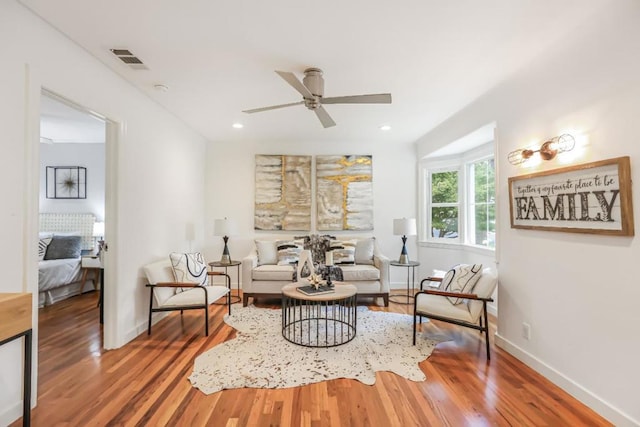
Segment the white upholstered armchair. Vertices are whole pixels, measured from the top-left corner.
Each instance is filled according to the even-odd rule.
[[[492,296],[497,285],[497,275],[489,268],[478,271],[479,276],[474,285],[461,291],[446,290],[444,285],[440,288],[421,291],[416,294],[414,305],[413,342],[415,346],[416,340],[417,318],[425,317],[479,330],[485,334],[487,360],[490,359],[489,327],[487,313],[487,303],[493,301]],[[422,280],[421,290],[424,282],[442,282],[448,280],[447,275],[445,278],[435,277],[429,277]]]
[[[205,272],[207,280],[212,276],[225,276],[226,286],[214,285],[203,286],[197,283],[176,281],[171,261],[167,259],[148,264],[143,267],[148,282],[146,286],[150,288],[149,312],[148,334],[151,335],[152,316],[153,312],[175,311],[180,309],[181,313],[185,310],[203,309],[205,316],[205,332],[207,336],[209,331],[208,322],[208,306],[223,296],[228,307],[228,313],[231,314],[230,284],[230,276],[221,272]]]

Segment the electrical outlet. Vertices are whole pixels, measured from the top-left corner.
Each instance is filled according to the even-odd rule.
[[[525,340],[529,340],[531,336],[531,328],[529,324],[527,323],[523,323],[522,326],[522,336]]]

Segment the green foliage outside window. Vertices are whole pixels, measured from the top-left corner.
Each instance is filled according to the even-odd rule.
[[[458,184],[458,171],[445,171],[431,174],[431,199],[432,203],[431,216],[431,232],[433,237],[454,238],[458,238]]]

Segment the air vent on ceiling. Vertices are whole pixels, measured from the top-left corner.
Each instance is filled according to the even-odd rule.
[[[131,68],[137,70],[144,70],[148,69],[144,63],[130,51],[127,49],[109,49],[112,53]]]

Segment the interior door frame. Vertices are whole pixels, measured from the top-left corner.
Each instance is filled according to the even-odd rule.
[[[109,251],[105,251],[103,258],[104,268],[104,318],[102,347],[106,349],[117,348],[117,308],[115,303],[117,292],[116,286],[118,282],[115,278],[117,273],[117,265],[114,251],[117,246],[117,183],[117,145],[124,127],[119,123],[41,85],[37,92],[39,97],[35,110],[38,121],[36,125],[38,130],[34,150],[38,154],[33,156],[35,159],[34,170],[28,175],[36,177],[36,184],[34,197],[36,201],[36,216],[34,221],[35,229],[33,238],[37,240],[38,225],[37,216],[39,212],[39,186],[40,176],[39,165],[40,153],[39,130],[40,108],[40,97],[46,96],[63,103],[77,110],[99,119],[105,122],[105,232],[104,239],[109,245]],[[35,293],[37,296],[37,269],[36,273],[36,286]],[[36,308],[36,321],[37,325],[37,306]],[[37,347],[34,352],[37,353]]]

